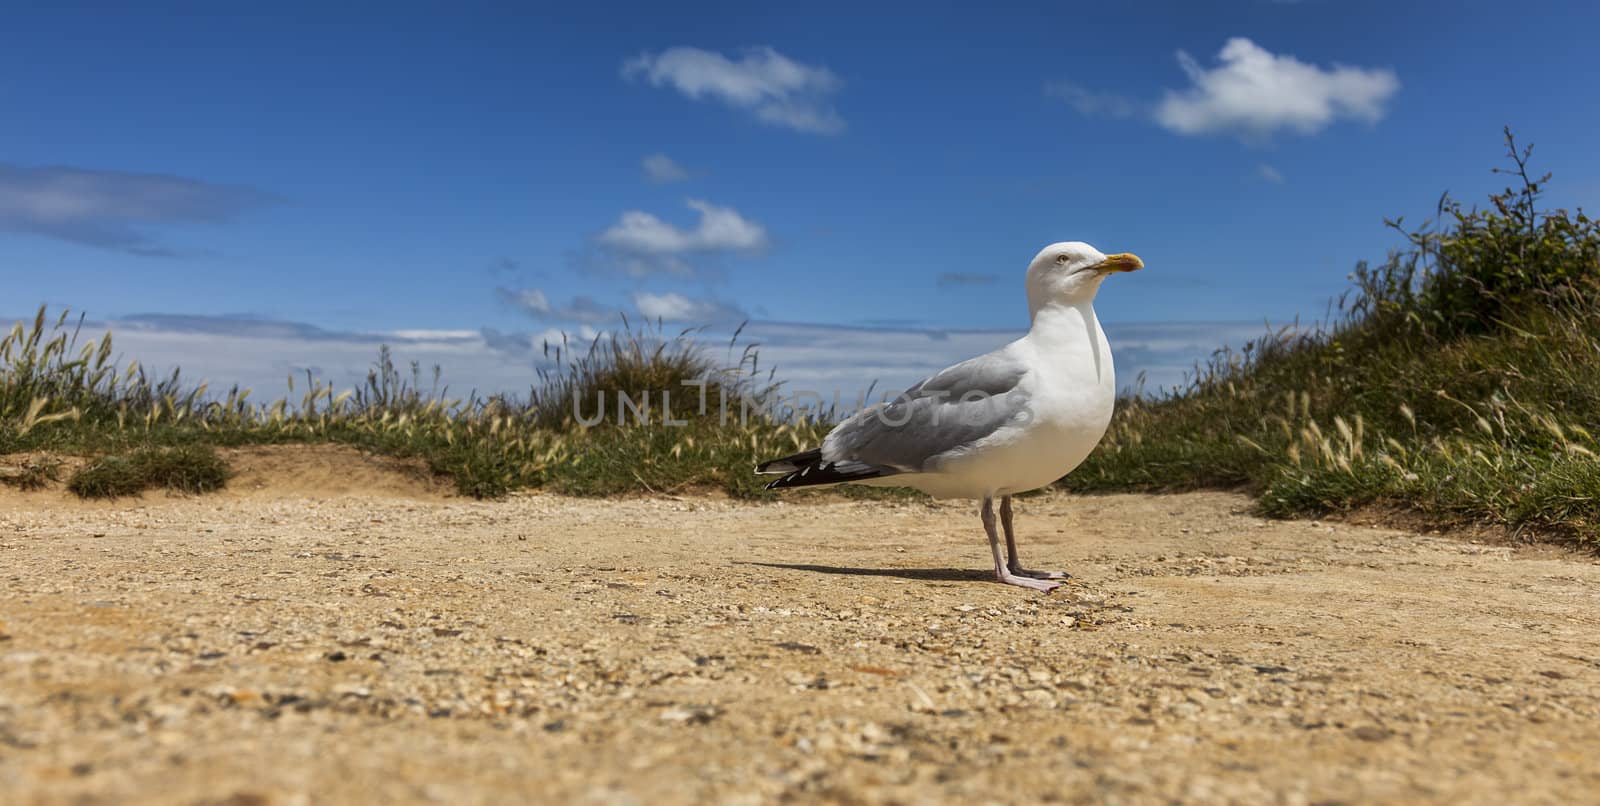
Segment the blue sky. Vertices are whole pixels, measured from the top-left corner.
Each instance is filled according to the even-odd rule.
[[[894,386],[986,339],[943,339],[950,331],[1017,332],[1027,324],[1019,277],[1029,257],[1052,240],[1081,240],[1144,257],[1149,270],[1108,282],[1097,305],[1113,336],[1189,326],[1150,366],[1181,364],[1261,322],[1320,317],[1358,259],[1379,259],[1394,242],[1383,216],[1424,217],[1445,189],[1471,200],[1496,187],[1502,124],[1537,144],[1538,165],[1557,172],[1551,202],[1593,209],[1600,190],[1592,35],[1600,14],[1591,4],[1384,3],[1069,3],[990,10],[814,4],[783,11],[716,5],[590,3],[559,11],[485,4],[278,5],[250,14],[206,4],[10,9],[0,37],[0,315],[26,314],[44,301],[143,330],[194,334],[169,346],[170,360],[210,367],[215,383],[277,374],[214,358],[217,333],[248,339],[261,319],[294,324],[324,341],[282,342],[283,363],[349,376],[361,367],[317,364],[328,339],[403,332],[428,359],[501,368],[461,379],[473,386],[520,385],[532,360],[524,349],[551,331],[605,328],[622,311],[726,328],[748,316],[798,371],[825,380],[829,355],[806,351],[807,333],[852,334],[842,351],[857,359],[887,332],[924,334],[932,352],[889,351],[863,370]]]

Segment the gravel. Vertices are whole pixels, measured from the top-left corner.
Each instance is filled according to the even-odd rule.
[[[1500,801],[1582,801],[1600,789],[1600,568],[1591,558],[1355,526],[1261,521],[1237,495],[1034,497],[1021,502],[1018,524],[1028,564],[1072,570],[1071,584],[1048,597],[986,582],[987,548],[964,505],[823,500],[754,505],[710,498],[603,501],[532,495],[481,504],[420,489],[413,495],[274,495],[261,484],[240,492],[83,505],[56,493],[0,493],[0,797],[5,802],[283,804],[338,802],[873,803]]]

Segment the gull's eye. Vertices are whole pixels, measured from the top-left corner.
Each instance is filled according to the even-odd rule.
[[[1065,265],[1068,261],[1068,257],[1065,253],[1057,256],[1055,263],[1058,265]]]

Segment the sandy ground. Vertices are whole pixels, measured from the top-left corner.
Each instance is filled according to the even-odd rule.
[[[1242,497],[1224,494],[1028,498],[1018,510],[1025,560],[1072,570],[1076,579],[1050,597],[986,582],[987,549],[970,506],[819,500],[760,506],[706,498],[602,501],[531,495],[491,504],[451,498],[386,466],[327,453],[286,461],[261,452],[230,491],[194,500],[162,496],[87,506],[56,492],[0,492],[0,801],[11,803],[575,802],[579,803],[942,802],[1583,802],[1600,795],[1600,569],[1591,558],[1353,526],[1259,520]]]

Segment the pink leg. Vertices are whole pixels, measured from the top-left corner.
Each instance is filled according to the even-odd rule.
[[[1026,570],[1021,567],[1013,531],[1013,515],[1010,494],[1001,498],[1000,516],[1004,531],[1007,550],[1007,568],[1014,575],[1039,579],[1067,579],[1070,575],[1063,571],[1042,571]]]
[[[1046,594],[1060,586],[1060,582],[1052,582],[1012,573],[1002,558],[1000,549],[992,498],[984,498],[980,513],[989,541],[994,561],[997,581],[1002,583],[1041,591]]]

